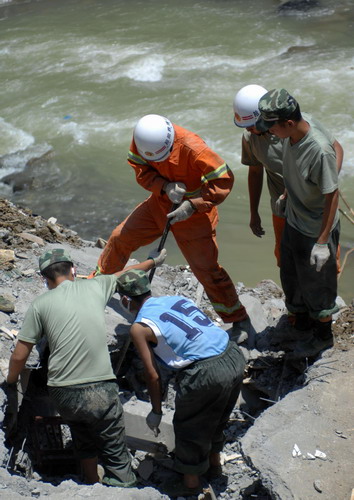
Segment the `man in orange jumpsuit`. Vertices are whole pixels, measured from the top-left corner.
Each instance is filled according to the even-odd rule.
[[[249,328],[249,320],[246,310],[239,300],[235,287],[228,274],[218,263],[218,248],[216,240],[216,228],[218,221],[217,205],[223,202],[232,189],[234,177],[226,163],[197,135],[181,127],[171,123],[168,119],[159,115],[147,115],[139,120],[135,128],[127,162],[134,168],[137,182],[152,194],[143,202],[120,224],[114,229],[98,261],[98,272],[105,274],[111,274],[123,269],[132,252],[143,246],[151,243],[162,235],[168,219],[171,221],[171,230],[179,247],[195,275],[203,286],[215,310],[225,323],[234,322],[233,332],[237,336]],[[171,212],[172,203],[179,206]]]

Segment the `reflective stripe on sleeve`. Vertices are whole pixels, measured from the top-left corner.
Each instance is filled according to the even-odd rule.
[[[230,307],[228,307],[221,303],[215,303],[213,302],[211,303],[215,311],[219,313],[220,312],[224,313],[231,314],[235,312],[242,307],[243,307],[242,303],[239,301],[237,301],[237,302],[234,306]]]
[[[127,159],[137,164],[142,165],[149,165],[141,156],[133,153],[134,152],[129,151]]]
[[[192,192],[186,192],[184,195],[185,198],[198,197],[200,195],[201,191],[201,190],[199,187],[198,189]]]
[[[229,172],[230,172],[230,170],[227,164],[225,162],[223,165],[205,175],[201,177],[202,183],[205,183],[222,177]]]

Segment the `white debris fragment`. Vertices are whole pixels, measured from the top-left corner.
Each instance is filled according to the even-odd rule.
[[[34,275],[37,272],[33,269],[22,270],[22,275],[25,276],[25,277]]]
[[[307,459],[310,460],[315,460],[316,458],[314,455],[308,452],[307,453]]]
[[[301,452],[297,444],[294,444],[293,450],[292,451],[292,455],[293,457],[300,456],[301,456],[302,453]]]
[[[320,480],[315,480],[313,484],[314,487],[316,491],[319,491],[317,492],[322,493],[322,486]]]
[[[4,326],[3,325],[0,329],[1,334],[3,334],[9,338],[9,339],[14,340],[16,339],[16,336],[14,332],[12,331],[11,331]]]
[[[230,462],[235,460],[238,459],[242,458],[242,455],[238,453],[234,453],[230,455],[225,455],[224,453],[224,462]]]
[[[321,451],[316,449],[315,453],[315,457],[318,458],[325,460],[327,459],[325,458],[327,458],[325,453]]]
[[[344,439],[347,439],[347,436],[345,434],[344,435],[342,431],[338,430],[335,431],[338,436]]]

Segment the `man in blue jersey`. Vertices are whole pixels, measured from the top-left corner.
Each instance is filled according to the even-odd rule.
[[[217,326],[190,300],[181,296],[151,297],[149,278],[144,271],[131,270],[123,273],[117,280],[117,291],[126,297],[131,312],[137,314],[130,331],[131,338],[143,362],[147,386],[151,400],[152,408],[146,419],[147,424],[157,435],[162,416],[162,396],[160,375],[157,361],[162,362],[170,368],[176,370],[176,385],[175,412],[173,421],[175,434],[175,470],[183,474],[183,481],[173,481],[165,483],[163,491],[173,497],[193,495],[198,494],[201,490],[200,476],[207,472],[211,475],[221,474],[220,455],[224,442],[224,429],[236,402],[241,386],[245,364],[243,356],[235,342],[230,342],[228,334]]]

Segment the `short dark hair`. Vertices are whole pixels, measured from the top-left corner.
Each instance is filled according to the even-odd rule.
[[[289,120],[293,120],[293,121],[297,122],[301,121],[302,117],[301,110],[300,111],[300,106],[297,102],[297,105],[295,109],[290,115],[285,118],[280,119],[279,118],[278,123],[284,123]]]
[[[68,262],[57,262],[59,263],[54,263],[47,267],[41,272],[42,276],[53,281],[58,277],[62,276],[66,276],[70,274],[70,271],[72,267],[72,263]]]
[[[137,296],[129,296],[132,300],[136,301],[138,304],[142,304],[145,299],[150,296],[151,296],[151,291],[149,291]]]

